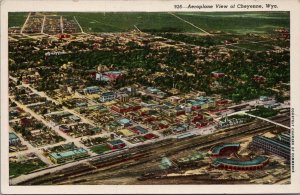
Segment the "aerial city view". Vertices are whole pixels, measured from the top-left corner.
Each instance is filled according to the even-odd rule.
[[[10,12],[8,20],[9,28],[9,165],[10,185],[115,185],[119,184],[138,185],[173,184],[290,184],[290,36],[290,12],[101,12]]]

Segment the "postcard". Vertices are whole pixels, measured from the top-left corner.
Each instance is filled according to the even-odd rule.
[[[300,123],[300,107],[298,86],[300,82],[299,72],[300,30],[299,26],[300,2],[295,0],[286,1],[272,0],[218,0],[214,1],[202,0],[161,0],[69,1],[3,0],[1,4],[1,189],[4,194],[137,194],[246,193],[299,193],[300,163],[299,155]]]

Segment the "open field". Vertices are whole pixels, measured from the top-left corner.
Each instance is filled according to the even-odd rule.
[[[127,32],[138,28],[142,31],[149,32],[179,32],[202,33],[200,30],[189,24],[182,21],[169,13],[148,13],[144,12],[128,13],[75,13],[72,12],[68,13],[59,13],[59,15],[64,15],[68,20],[75,16],[85,32]],[[218,13],[214,12],[182,12],[180,13],[174,13],[179,17],[207,31],[222,31],[236,34],[257,33],[263,33],[270,32],[275,28],[289,28],[289,12],[256,12],[242,13],[233,12],[229,13],[219,12]],[[27,13],[10,13],[10,17],[9,26],[21,26],[25,20]]]
[[[100,154],[104,152],[108,151],[111,149],[106,145],[97,145],[99,146],[95,146],[91,148],[91,151],[96,152],[94,153]]]
[[[9,167],[10,165],[9,174],[11,176],[12,176],[16,177],[23,174],[26,174],[34,170],[44,167],[46,164],[44,163],[40,160],[30,160],[32,161],[27,161],[22,163],[18,162],[20,163],[14,162],[10,162]]]
[[[24,23],[27,17],[28,13],[22,12],[11,12],[10,14],[9,12],[8,23],[8,27],[12,27],[17,26],[23,27],[22,26]]]

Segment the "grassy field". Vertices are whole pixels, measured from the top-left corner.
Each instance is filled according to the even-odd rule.
[[[91,146],[90,150],[98,154],[104,153],[105,152],[111,150],[109,147],[110,146],[104,145],[100,145],[92,147]]]
[[[111,13],[113,12],[103,13],[82,13],[65,12],[55,14],[63,15],[70,19],[75,16],[85,32],[124,32],[134,30],[137,26],[141,31],[150,32],[180,32],[201,33],[200,30],[168,13],[135,12]],[[207,31],[220,31],[229,32],[237,34],[254,33],[263,33],[270,32],[275,28],[284,27],[289,29],[289,12],[220,12],[177,12],[176,15],[185,20]],[[11,13],[9,16],[9,26],[20,26],[26,19],[26,13]]]
[[[40,160],[36,161],[36,160],[34,161],[29,161],[22,163],[10,162],[9,165],[9,175],[12,176],[16,177],[23,174],[26,174],[34,170],[44,167],[46,164]]]
[[[275,116],[277,115],[278,111],[271,108],[258,107],[257,109],[253,111],[249,111],[248,113],[253,115],[261,117],[266,118],[270,117]]]
[[[183,19],[188,21],[199,27],[208,31],[216,31],[220,30],[221,31],[234,33],[238,34],[253,33],[263,33],[272,31],[275,28],[283,27],[285,28],[289,28],[289,12],[242,12],[220,13],[213,12],[215,13],[202,13],[198,14],[194,13],[177,13],[177,15]]]
[[[20,12],[11,12],[9,13],[8,22],[8,26],[10,27],[19,26],[21,27],[24,23],[27,17],[28,13]]]

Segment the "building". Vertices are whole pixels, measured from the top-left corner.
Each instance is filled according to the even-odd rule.
[[[188,127],[188,125],[184,124],[180,124],[182,125],[178,125],[172,129],[173,133],[182,133],[187,131]]]
[[[162,98],[166,96],[166,93],[156,88],[151,87],[147,87],[146,92],[157,96],[157,97]]]
[[[130,137],[135,135],[136,134],[128,129],[124,128],[125,129],[118,130],[117,134],[120,134],[126,137]]]
[[[59,128],[59,130],[65,132],[69,132],[70,130],[70,128],[66,125],[60,125]]]
[[[220,72],[215,71],[211,73],[211,76],[215,78],[221,78],[225,76],[225,74]]]
[[[117,104],[112,106],[111,109],[117,112],[121,113],[125,113],[139,110],[140,108],[141,110],[141,106],[139,104],[133,103],[120,103],[122,104]]]
[[[214,147],[210,150],[213,157],[214,156],[222,156],[226,155],[230,153],[234,153],[238,151],[240,148],[240,144],[238,143],[228,143],[224,144],[218,145]]]
[[[259,99],[261,101],[268,101],[270,99],[266,96],[260,96]]]
[[[98,99],[102,102],[105,102],[113,100],[117,97],[116,96],[114,92],[104,92],[106,93],[102,93],[100,98]]]
[[[136,95],[137,93],[137,89],[134,87],[123,87],[125,88],[121,88],[120,91],[121,92],[126,94],[130,96]]]
[[[286,132],[279,134],[277,137],[277,139],[284,143],[288,145],[290,145],[290,140],[291,142],[290,137],[290,133],[287,133]]]
[[[32,124],[32,119],[27,118],[23,118],[19,120],[19,124],[24,127],[30,127]]]
[[[181,99],[180,97],[176,96],[172,96],[168,98],[170,99],[169,100],[174,103],[178,103]]]
[[[127,127],[131,125],[131,121],[129,119],[123,118],[119,120],[118,119],[118,123],[123,127]]]
[[[97,134],[102,132],[102,129],[98,127],[95,127],[88,130],[92,132],[92,134]]]
[[[247,171],[263,169],[262,168],[269,163],[269,158],[265,156],[256,156],[255,158],[247,161],[242,161],[238,159],[234,159],[220,158],[216,159],[212,162],[211,166],[218,169],[235,170]]]
[[[138,134],[144,134],[148,133],[148,130],[140,126],[136,126],[132,128],[133,131]]]
[[[216,106],[216,104],[215,100],[209,97],[205,96],[200,96],[196,98],[192,100],[190,100],[186,101],[190,104],[191,104],[191,110],[195,111],[195,110],[211,108]]]
[[[261,82],[259,83],[264,82],[266,81],[266,78],[263,76],[258,75],[254,75],[252,79],[257,82]]]
[[[122,77],[122,73],[119,71],[106,71],[108,72],[100,73],[96,73],[96,80],[107,81],[107,82],[112,81],[114,81]]]
[[[158,135],[151,133],[147,133],[149,134],[145,134],[143,137],[146,139],[155,139],[159,137],[160,136],[156,136]]]
[[[275,138],[266,138],[268,137],[258,135],[258,136],[253,137],[253,142],[252,140],[251,146],[255,148],[263,149],[265,152],[277,155],[282,157],[289,161],[291,154],[290,156],[291,151],[290,149],[290,145],[286,143],[285,142]]]
[[[129,95],[124,93],[125,94],[120,94],[118,95],[118,99],[122,102],[128,102],[129,100]]]
[[[83,148],[79,148],[72,150],[68,151],[58,152],[53,152],[49,154],[49,158],[55,163],[61,163],[74,160],[81,158],[87,157],[88,155],[88,151]]]
[[[122,140],[118,139],[119,140],[115,140],[108,142],[108,146],[112,149],[118,149],[126,147],[126,145]]]
[[[20,140],[15,133],[9,133],[9,145],[16,145],[20,143]]]
[[[69,119],[73,121],[74,122],[80,122],[81,120],[81,118],[77,116],[73,115],[69,116]]]
[[[92,86],[88,87],[83,90],[85,94],[94,94],[100,92],[100,87],[96,86]]]

